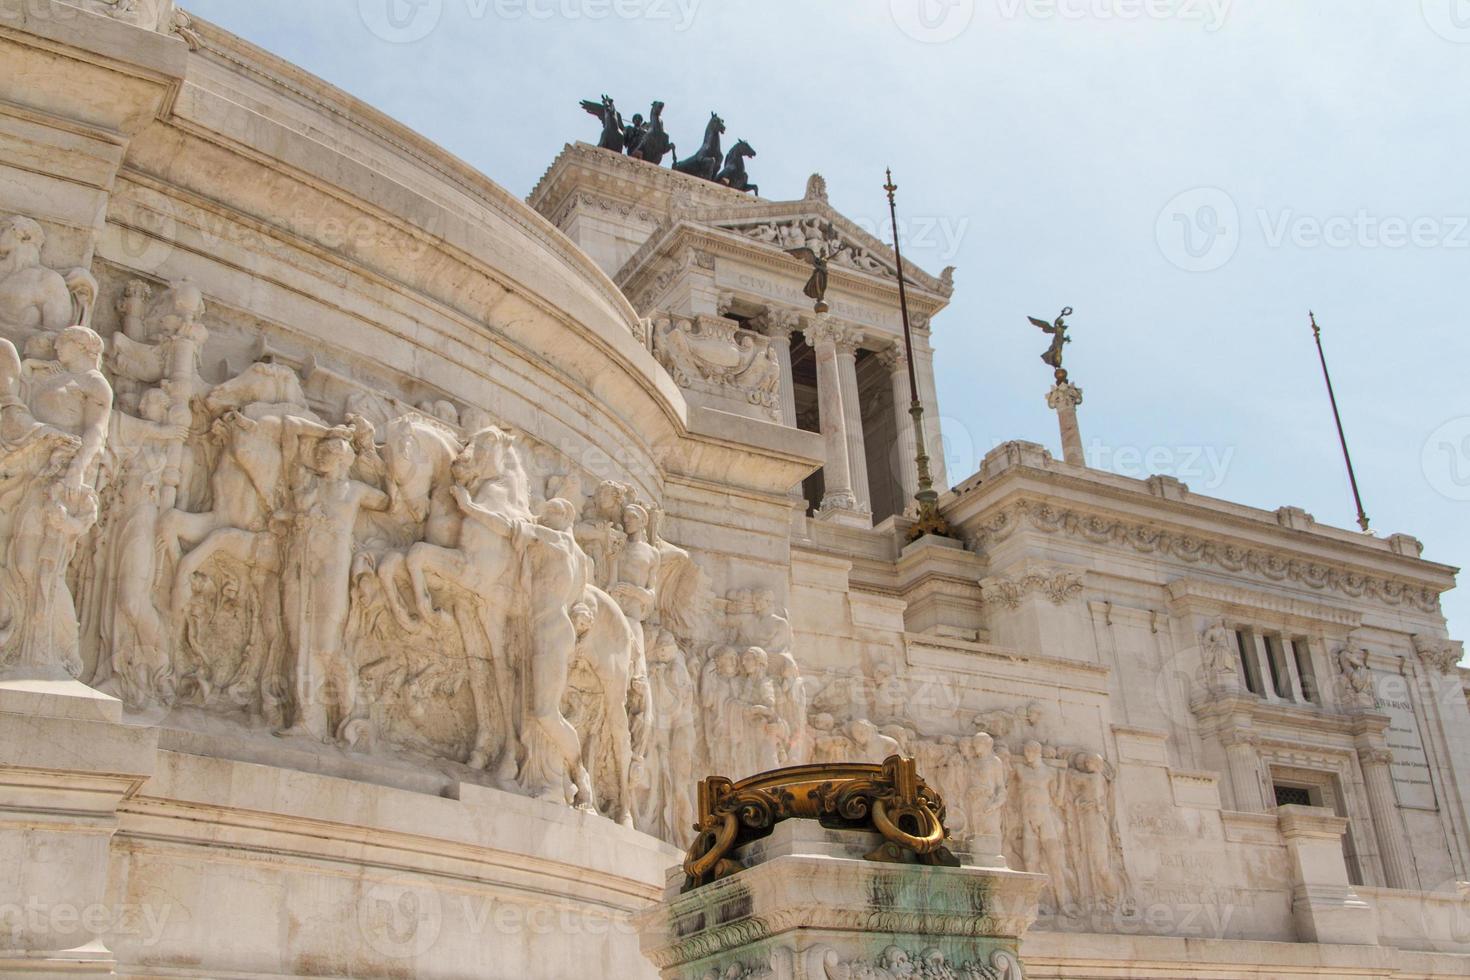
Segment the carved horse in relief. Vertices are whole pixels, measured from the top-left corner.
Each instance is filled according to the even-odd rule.
[[[727,185],[736,190],[759,195],[758,185],[751,183],[745,165],[745,159],[756,157],[757,153],[748,142],[741,140],[734,145],[726,156],[724,166],[716,178],[717,182]]]
[[[703,143],[694,156],[682,161],[676,161],[673,165],[674,170],[707,180],[714,180],[723,160],[721,137],[726,131],[725,123],[717,113],[712,112],[710,121],[707,126]]]
[[[604,125],[598,146],[621,154],[625,148],[625,128],[621,115],[616,109],[614,100],[604,93],[600,102],[585,100],[581,102],[582,109],[599,119]]]

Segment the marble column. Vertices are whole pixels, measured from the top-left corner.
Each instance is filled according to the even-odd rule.
[[[1266,812],[1270,803],[1274,805],[1274,800],[1267,802],[1259,752],[1257,746],[1258,738],[1254,733],[1237,729],[1221,733],[1221,741],[1225,748],[1236,810],[1247,812]]]
[[[934,487],[941,495],[949,489],[949,484],[933,363],[934,351],[930,343],[930,333],[926,319],[915,323],[913,331],[915,365],[920,398],[924,408],[924,431],[927,453],[930,458],[930,469]]]
[[[1047,395],[1047,404],[1058,413],[1064,460],[1068,463],[1080,466],[1086,465],[1076,410],[1083,400],[1082,389],[1066,381],[1056,384]]]
[[[843,338],[843,331],[821,314],[815,314],[804,332],[814,350],[817,368],[820,423],[826,449],[823,473],[825,491],[819,516],[826,519],[834,519],[857,514],[857,501],[852,488],[846,417],[844,409],[841,375],[837,345]]]
[[[860,336],[848,330],[836,345],[852,488],[859,512],[872,513],[871,485],[868,471],[865,436],[862,419],[862,404],[857,375],[856,356],[860,346]]]
[[[894,461],[903,495],[899,511],[908,514],[918,491],[918,477],[916,461],[917,449],[911,412],[912,401],[907,358],[901,346],[896,344],[880,353],[881,362],[889,369],[894,407],[894,420],[896,435],[896,457]]]
[[[1413,866],[1392,782],[1391,765],[1393,756],[1390,749],[1369,745],[1359,745],[1358,752],[1370,812],[1387,887],[1402,889],[1416,888]]]
[[[762,327],[776,352],[781,376],[780,398],[783,424],[792,427],[798,427],[794,380],[790,344],[792,334],[800,327],[800,316],[793,310],[771,309],[762,316]]]

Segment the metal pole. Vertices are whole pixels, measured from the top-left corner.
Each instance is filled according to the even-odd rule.
[[[910,538],[915,539],[930,534],[947,537],[952,536],[951,529],[937,508],[938,493],[934,490],[923,424],[924,410],[917,385],[917,374],[906,288],[906,279],[900,245],[896,211],[896,186],[889,168],[884,188],[887,193],[893,232],[895,257],[903,331],[911,396],[910,414],[913,420],[916,449],[915,464],[917,468],[918,488],[915,498],[919,506],[918,521],[910,532]]]
[[[1366,533],[1370,531],[1370,522],[1364,508],[1346,438],[1321,339],[1321,331],[1315,319],[1314,313],[1309,311],[1314,338],[1316,343],[1334,417],[1356,507],[1358,523],[1362,531]]]

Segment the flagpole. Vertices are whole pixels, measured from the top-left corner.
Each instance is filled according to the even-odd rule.
[[[906,281],[897,224],[895,192],[897,187],[888,168],[884,188],[887,193],[893,232],[894,248],[903,331],[911,398],[909,413],[913,421],[916,450],[915,465],[917,469],[918,490],[914,497],[918,505],[918,519],[909,533],[910,541],[928,535],[953,537],[952,529],[937,508],[938,494],[934,489],[924,430],[924,407],[918,390],[916,365],[907,298]]]
[[[1321,331],[1315,319],[1314,312],[1308,311],[1329,397],[1357,511],[1358,524],[1364,533],[1370,532],[1370,523],[1364,507],[1345,435],[1344,429],[1321,339]]]

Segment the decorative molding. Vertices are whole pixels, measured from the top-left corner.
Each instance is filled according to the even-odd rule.
[[[1391,606],[1408,606],[1423,613],[1440,613],[1439,595],[1432,590],[1403,581],[1363,574],[1343,568],[1303,559],[1282,552],[1244,546],[1165,529],[1159,526],[1027,500],[1023,500],[1006,508],[978,526],[973,534],[977,551],[1006,540],[1023,527],[1081,538],[1096,544],[1124,545],[1139,553],[1167,556],[1189,563],[1211,565],[1232,573],[1252,572],[1275,582],[1290,581],[1319,591],[1332,591],[1354,598],[1372,598]]]
[[[1026,596],[1033,593],[1041,593],[1055,605],[1061,605],[1080,596],[1084,590],[1083,575],[1070,570],[1042,567],[1036,567],[1015,578],[999,576],[988,577],[980,581],[983,599],[987,604],[1002,605],[1011,610],[1018,609]]]

